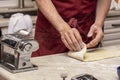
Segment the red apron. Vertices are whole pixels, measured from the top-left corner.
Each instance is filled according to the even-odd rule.
[[[77,19],[78,22],[77,23],[79,26],[76,27],[79,31],[81,35],[84,42],[87,43],[91,40],[91,38],[87,38],[87,34],[89,30],[91,25],[94,23],[95,19],[96,2],[98,1],[94,0],[52,0],[52,1],[59,13],[66,22],[68,22],[73,18]],[[62,42],[61,39],[60,34],[58,32],[48,21],[42,14],[38,9],[38,14],[36,26],[35,35],[35,39],[38,41],[39,45],[39,49],[31,55],[35,57],[36,56],[48,55],[52,54],[61,53],[67,51],[68,51],[68,50]]]

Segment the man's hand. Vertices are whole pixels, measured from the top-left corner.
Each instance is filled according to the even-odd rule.
[[[80,34],[76,28],[70,28],[68,29],[64,29],[61,33],[60,31],[61,37],[61,38],[63,42],[68,49],[72,51],[78,51],[82,49],[83,47],[82,43],[82,39],[80,35]]]
[[[93,37],[93,40],[89,43],[87,44],[87,48],[91,48],[96,46],[101,40],[103,37],[102,26],[104,23],[104,21],[109,10],[110,4],[111,4],[111,0],[97,0],[96,12],[95,23],[92,25],[90,30],[88,34],[88,37]]]
[[[103,36],[103,34],[102,27],[100,26],[96,26],[98,25],[93,24],[90,29],[89,34],[88,32],[88,37],[92,37],[94,39],[92,41],[87,44],[87,48],[91,48],[97,46],[95,45],[99,45],[97,44],[102,40]]]

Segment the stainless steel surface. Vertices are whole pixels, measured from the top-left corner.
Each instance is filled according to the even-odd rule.
[[[102,42],[103,46],[108,46],[119,45],[120,43],[120,35],[119,37],[120,33],[120,26],[119,22],[120,24],[120,19],[119,18],[117,19],[118,18],[114,19],[116,18],[112,19],[113,18],[106,20],[104,24],[104,37]]]
[[[19,7],[20,8],[28,8],[36,6],[35,5],[33,1],[31,0],[20,0],[18,1]]]
[[[1,16],[0,14],[0,19],[3,18],[2,14]]]
[[[18,7],[18,0],[0,0],[0,9],[5,8],[13,8]]]
[[[18,1],[19,5],[19,8],[24,8],[24,0],[20,0]]]
[[[37,70],[38,68],[39,67],[33,64],[32,67],[29,68],[17,69],[6,66],[4,64],[0,64],[0,68],[1,67],[10,72],[13,73],[26,72],[26,71]]]
[[[11,72],[18,72],[30,70],[36,69],[36,66],[33,65],[30,60],[32,52],[38,49],[38,43],[33,39],[31,37],[19,34],[9,34],[2,36],[1,41],[1,52],[0,56],[1,54],[0,62],[1,60],[1,65],[3,65],[5,69]]]

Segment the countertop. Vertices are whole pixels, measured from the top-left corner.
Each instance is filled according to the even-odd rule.
[[[68,74],[68,76],[66,80],[71,80],[71,76],[72,77],[76,75],[83,74],[85,73],[90,74],[94,76],[99,80],[118,80],[118,78],[116,70],[117,67],[120,66],[120,57],[108,59],[100,60],[101,61],[87,62],[82,62],[75,59],[71,58],[67,56],[66,57],[66,53],[61,53],[63,54],[59,54],[51,55],[47,56],[35,57],[31,59],[32,63],[36,64],[39,68],[38,70],[31,71],[19,73],[13,74],[0,67],[0,75],[2,78],[0,80],[62,80],[62,78],[60,76],[61,74],[66,73]],[[119,45],[118,47],[120,47]]]
[[[0,13],[7,13],[18,12],[22,12],[26,11],[24,12],[29,11],[36,11],[37,9],[37,7],[35,6],[33,7],[29,8],[31,7],[25,8],[0,8]]]
[[[115,16],[120,16],[120,10],[110,10],[107,16],[109,17],[112,16],[112,17]]]

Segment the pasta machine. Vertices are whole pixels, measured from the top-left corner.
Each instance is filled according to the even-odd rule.
[[[7,35],[3,35],[1,38],[0,45],[1,45],[0,58],[0,66],[13,73],[21,72],[26,71],[35,70],[39,68],[36,65],[32,64],[30,58],[31,60],[31,56],[32,52],[37,50],[38,49],[38,45],[37,41],[34,40],[34,39],[27,35],[26,37],[26,35],[16,34],[5,34]]]

